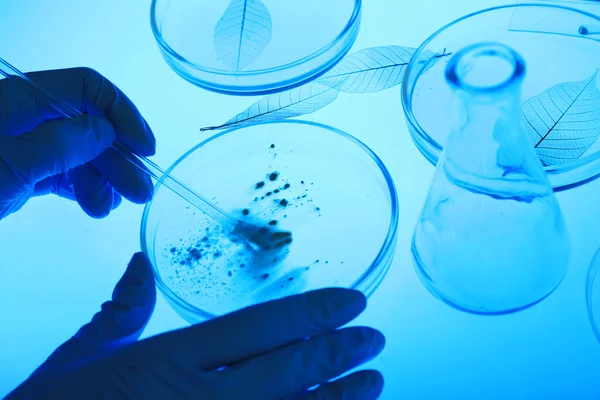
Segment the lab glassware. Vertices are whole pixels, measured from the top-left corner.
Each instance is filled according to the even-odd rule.
[[[160,50],[168,65],[179,75],[193,84],[205,89],[229,95],[254,95],[274,93],[294,88],[313,80],[335,66],[347,53],[353,45],[358,34],[361,18],[362,0],[298,0],[292,1],[270,0],[153,0],[151,6],[151,27]]]
[[[463,311],[481,314],[502,314],[522,310],[544,299],[559,285],[566,273],[570,257],[570,242],[561,211],[542,165],[527,137],[520,122],[521,87],[526,71],[525,61],[510,47],[496,43],[478,43],[465,48],[453,56],[445,69],[445,77],[454,94],[453,105],[457,115],[440,159],[426,201],[413,234],[412,251],[418,275],[429,291],[448,304]]]
[[[359,290],[368,296],[378,287],[390,267],[396,244],[399,212],[396,190],[390,174],[380,159],[366,146],[348,134],[329,126],[297,120],[265,123],[227,130],[207,139],[184,154],[167,172],[175,174],[194,187],[201,187],[214,196],[213,201],[244,221],[263,220],[292,233],[294,240],[285,258],[256,257],[220,231],[220,227],[157,184],[155,197],[145,208],[141,230],[142,248],[151,260],[159,288],[175,311],[188,321],[194,323],[264,301],[325,287],[345,287]]]
[[[415,52],[408,66],[402,86],[402,103],[411,136],[417,148],[429,162],[435,165],[448,139],[448,123],[457,117],[453,108],[447,107],[454,95],[450,87],[445,84],[444,70],[450,57],[439,58],[436,63],[427,63],[432,54],[453,53],[476,42],[490,41],[508,45],[519,53],[527,63],[528,73],[524,78],[522,88],[522,106],[548,96],[550,90],[554,99],[559,93],[568,103],[557,101],[557,108],[550,102],[542,101],[546,108],[537,109],[539,117],[533,115],[534,126],[544,139],[540,141],[537,133],[531,132],[530,139],[537,153],[544,162],[544,167],[554,191],[570,189],[597,178],[600,174],[600,100],[597,90],[600,85],[597,71],[600,67],[600,34],[591,34],[600,23],[600,14],[592,12],[600,3],[590,2],[589,12],[563,6],[579,7],[583,2],[560,2],[549,1],[535,4],[511,4],[482,10],[457,19],[432,34]],[[577,86],[577,93],[572,92],[569,86]],[[579,114],[582,108],[587,108],[587,114]],[[596,81],[589,80],[596,74]]]

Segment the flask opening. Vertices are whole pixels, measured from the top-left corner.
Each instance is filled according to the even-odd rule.
[[[498,43],[479,43],[465,48],[453,57],[446,68],[446,79],[455,88],[475,94],[488,94],[501,92],[517,83],[521,82],[525,74],[525,64],[520,55],[509,47]]]

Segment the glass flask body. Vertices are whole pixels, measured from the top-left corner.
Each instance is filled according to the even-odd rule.
[[[560,284],[568,268],[570,256],[570,244],[562,213],[541,163],[521,127],[520,110],[521,84],[525,71],[525,63],[517,53],[502,44],[483,43],[468,47],[454,56],[446,70],[446,79],[454,91],[460,118],[453,127],[413,235],[412,250],[418,275],[430,292],[453,307],[469,312],[483,314],[500,314],[514,312],[533,305],[547,296]]]

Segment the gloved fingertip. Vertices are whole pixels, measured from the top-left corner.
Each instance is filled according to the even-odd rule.
[[[377,330],[378,337],[377,339],[379,343],[381,350],[386,347],[387,341],[384,334],[380,331]]]
[[[135,204],[141,205],[146,204],[152,200],[154,193],[154,186],[151,179],[147,176],[142,178],[144,182],[140,186],[137,191],[129,193],[125,196],[129,201]]]
[[[351,322],[365,310],[367,304],[367,300],[365,295],[359,291],[351,289],[341,288],[326,288],[309,291],[298,295],[290,296],[281,300],[281,301],[290,303],[294,309],[293,313],[305,319],[307,324],[311,326],[317,326],[322,330],[327,330],[336,329]]]
[[[141,204],[146,204],[150,202],[153,198],[154,194],[154,187],[152,186],[145,194],[145,195],[142,200]]]
[[[150,157],[150,156],[154,156],[156,152],[156,139],[154,135],[152,130],[146,120],[144,119],[145,128],[147,135],[148,140],[147,147],[145,151],[145,156]]]
[[[314,297],[312,302],[321,305],[324,309],[324,313],[323,317],[326,319],[337,317],[346,323],[353,319],[360,314],[366,309],[367,301],[366,296],[361,292],[356,290],[343,288],[328,288],[317,290],[312,292]]]
[[[144,126],[143,126],[141,131],[138,131],[136,135],[129,135],[117,134],[125,143],[127,147],[136,154],[140,156],[149,157],[154,156],[156,152],[156,139],[150,127],[145,119],[142,118]],[[135,140],[131,139],[135,136]]]
[[[110,201],[99,201],[96,199],[90,200],[90,198],[82,199],[77,199],[77,201],[83,211],[90,217],[94,219],[103,219],[109,216],[113,206],[113,196],[111,193],[111,197]]]
[[[69,177],[73,183],[75,195],[75,199],[85,213],[92,218],[97,219],[102,219],[107,217],[113,208],[115,197],[115,192],[111,185],[107,182],[94,171],[92,167],[87,164],[71,171]]]
[[[80,206],[85,213],[90,217],[94,219],[98,219],[98,220],[106,218],[110,215],[110,208],[106,209],[91,209],[84,207],[80,202]]]
[[[130,266],[134,265],[137,266],[145,271],[152,267],[149,259],[147,255],[143,252],[138,252],[133,255],[129,265]]]
[[[127,278],[129,280],[124,284],[133,285],[140,285],[150,281],[154,284],[154,280],[152,266],[150,261],[146,254],[142,252],[139,252],[134,254],[127,267],[125,274],[119,284],[120,285],[122,280]]]
[[[361,312],[365,310],[367,306],[367,299],[364,293],[360,291],[351,289],[342,289],[345,293],[344,295],[348,304],[352,304],[354,309],[358,312]]]
[[[374,357],[378,355],[382,352],[386,345],[386,339],[382,332],[373,328],[369,327],[364,327],[362,328],[365,339],[370,343],[368,354],[372,357]]]
[[[385,382],[383,375],[379,371],[375,370],[366,370],[365,373],[368,374],[367,379],[367,385],[369,385],[371,389],[370,392],[370,397],[375,399],[379,397],[383,391],[384,386]]]
[[[386,341],[384,335],[378,330],[368,327],[353,327],[351,328],[346,328],[342,337],[344,338],[343,345],[348,350],[348,354],[350,358],[348,366],[350,370],[371,360],[378,356],[382,352],[385,347]]]
[[[149,311],[142,312],[142,316],[144,320],[152,311],[156,297],[154,277],[151,264],[147,256],[142,251],[134,254],[128,265],[124,274],[115,287],[112,298],[114,303],[125,304],[130,307],[135,306],[142,306]]]
[[[122,196],[118,193],[115,191],[114,190],[113,197],[113,202],[111,207],[111,211],[116,209],[121,205],[122,201]]]
[[[135,153],[140,156],[146,157],[150,157],[155,155],[156,151],[156,142],[154,136],[149,137],[145,137],[142,142],[142,140],[138,141],[135,146]]]

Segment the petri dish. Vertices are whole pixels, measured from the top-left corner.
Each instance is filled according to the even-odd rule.
[[[449,135],[449,122],[457,119],[450,104],[452,97],[451,90],[444,81],[444,70],[452,54],[477,42],[497,42],[511,47],[524,58],[528,70],[523,85],[523,108],[526,103],[534,106],[528,109],[539,114],[533,122],[535,132],[528,131],[555,191],[563,190],[578,186],[600,176],[600,140],[596,140],[600,131],[600,72],[600,33],[593,30],[600,25],[600,17],[587,12],[553,4],[513,4],[486,9],[463,17],[445,26],[425,40],[415,53],[406,71],[402,87],[402,104],[411,136],[417,148],[428,161],[436,165]],[[544,140],[535,140],[539,133]]]
[[[600,343],[600,248],[594,256],[589,269],[586,282],[586,299],[589,318],[594,334]]]
[[[231,95],[255,95],[272,93],[289,89],[313,80],[330,69],[345,56],[354,43],[360,27],[362,0],[333,0],[325,2],[318,0],[286,1],[272,0],[153,0],[151,6],[151,27],[163,57],[172,69],[186,80],[204,89]]]
[[[395,250],[398,215],[398,202],[395,186],[384,164],[367,146],[348,134],[328,126],[302,121],[281,121],[254,125],[223,132],[202,142],[182,156],[167,171],[236,218],[261,225],[275,224],[278,229],[291,231],[293,239],[288,252],[277,260],[250,252],[245,246],[224,234],[217,223],[158,183],[153,200],[145,208],[141,228],[142,248],[152,262],[158,287],[176,312],[191,323],[197,322],[261,302],[324,287],[345,287],[357,289],[369,296],[377,287],[387,273]]]

